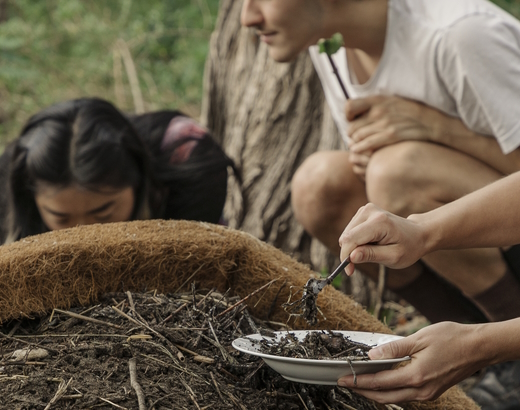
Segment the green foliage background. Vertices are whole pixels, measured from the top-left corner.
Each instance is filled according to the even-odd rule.
[[[0,23],[0,145],[16,137],[23,123],[33,114],[42,108],[58,101],[83,96],[100,96],[113,102],[126,111],[135,111],[135,103],[127,72],[128,63],[135,65],[144,108],[148,110],[168,107],[181,109],[192,115],[198,115],[202,90],[202,75],[208,43],[218,10],[218,0],[8,0],[7,21]],[[130,51],[131,59],[120,58],[122,47]]]
[[[8,4],[6,21],[0,24],[0,145],[14,138],[28,117],[44,107],[62,100],[84,96],[100,96],[113,102],[126,111],[135,111],[136,103],[126,70],[129,62],[134,64],[145,110],[174,107],[195,116],[199,114],[202,91],[202,79],[205,57],[208,51],[208,42],[218,13],[218,0],[0,0]],[[520,0],[494,0],[504,8],[520,18]],[[120,58],[122,48],[130,51],[131,59]]]

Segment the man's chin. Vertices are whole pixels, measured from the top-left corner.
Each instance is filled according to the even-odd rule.
[[[269,54],[270,58],[277,62],[282,63],[286,63],[294,61],[298,56],[300,52],[296,53],[284,52],[280,50],[274,49],[271,47],[269,47]]]

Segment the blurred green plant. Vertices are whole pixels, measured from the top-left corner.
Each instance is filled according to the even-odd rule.
[[[7,3],[7,21],[0,23],[0,146],[15,137],[28,117],[46,106],[62,100],[84,96],[100,96],[117,104],[121,109],[131,112],[164,108],[177,108],[195,116],[199,114],[202,91],[202,76],[210,36],[217,15],[219,0],[149,0],[145,2],[136,0],[0,0]],[[498,5],[520,18],[520,0],[494,0]]]
[[[62,100],[84,96],[99,96],[115,103],[122,109],[129,112],[166,108],[181,109],[192,115],[198,115],[200,109],[203,70],[210,37],[218,10],[218,0],[149,0],[145,2],[134,0],[8,0],[8,20],[0,24],[0,145],[15,137],[28,117],[44,107]]]

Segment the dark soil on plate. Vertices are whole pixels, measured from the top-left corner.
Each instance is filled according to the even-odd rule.
[[[289,332],[277,341],[266,339],[259,342],[259,349],[263,353],[279,356],[305,359],[359,361],[360,360],[369,360],[368,353],[372,346],[350,340],[349,337],[337,332],[329,331],[312,331],[307,334],[303,340],[299,340],[293,333]]]
[[[300,384],[288,381],[268,367],[260,358],[238,352],[230,345],[235,338],[260,331],[259,327],[272,330],[282,330],[282,325],[262,322],[250,316],[238,298],[229,298],[211,291],[206,290],[189,294],[161,295],[153,293],[115,294],[109,295],[97,305],[89,308],[76,308],[66,312],[57,310],[48,316],[4,324],[0,329],[0,409],[140,409],[293,409],[344,409],[371,410],[387,408],[338,387]]]

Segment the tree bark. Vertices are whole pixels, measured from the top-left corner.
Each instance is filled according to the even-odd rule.
[[[287,64],[276,63],[268,57],[267,47],[260,43],[253,30],[240,27],[241,0],[222,0],[217,25],[212,37],[205,75],[205,89],[202,111],[202,120],[213,131],[225,150],[236,163],[241,172],[243,180],[242,186],[232,185],[225,213],[231,227],[243,230],[287,252],[319,269],[327,265],[328,256],[324,247],[309,237],[295,219],[290,205],[290,181],[296,169],[308,155],[320,149],[339,149],[342,143],[338,132],[326,107],[321,85],[307,53],[303,53],[295,62]]]
[[[308,235],[294,217],[290,200],[290,184],[292,176],[301,163],[311,154],[319,150],[343,149],[343,143],[326,103],[323,90],[308,53],[302,53],[295,62],[283,64],[274,62],[268,55],[267,46],[259,41],[253,30],[240,27],[240,13],[243,0],[221,0],[218,20],[210,41],[210,50],[206,64],[201,121],[212,130],[224,149],[235,162],[242,175],[242,184],[231,182],[225,210],[225,216],[231,227],[245,231],[273,245],[319,271],[325,269],[329,271],[339,262],[338,255],[333,255],[320,243]],[[353,280],[344,282],[345,291],[353,293],[355,299],[366,306],[371,303],[368,283],[362,275],[354,275]]]

